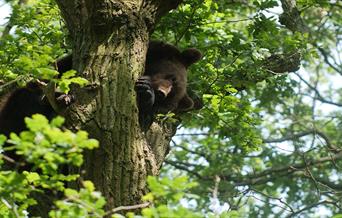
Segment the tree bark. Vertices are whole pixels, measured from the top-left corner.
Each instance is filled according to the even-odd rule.
[[[66,112],[67,123],[73,129],[82,129],[88,131],[91,137],[96,138],[100,143],[100,148],[85,154],[85,161],[81,171],[83,178],[92,180],[105,197],[107,201],[107,209],[120,206],[137,204],[141,202],[141,197],[147,192],[146,181],[148,175],[157,175],[167,153],[170,141],[175,132],[175,126],[162,126],[154,123],[149,132],[144,134],[140,129],[138,122],[138,113],[134,88],[135,81],[144,71],[145,58],[149,39],[149,34],[160,17],[171,9],[176,7],[181,1],[129,0],[130,1],[114,0],[57,0],[73,40],[73,67],[85,78],[91,82],[87,87],[71,89],[77,101]]]

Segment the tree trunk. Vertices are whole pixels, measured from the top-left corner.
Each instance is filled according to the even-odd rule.
[[[90,81],[89,86],[82,88],[74,88],[72,92],[76,98],[76,103],[69,108],[66,114],[67,122],[72,129],[82,129],[88,131],[91,137],[98,139],[100,143],[100,148],[85,154],[85,162],[82,168],[82,177],[93,181],[98,189],[107,198],[107,209],[123,205],[131,205],[140,203],[142,195],[146,193],[146,179],[148,175],[157,175],[167,153],[170,141],[175,132],[174,126],[166,127],[154,123],[149,132],[145,134],[140,130],[138,122],[138,113],[134,88],[135,81],[144,71],[145,58],[148,44],[149,34],[157,19],[171,9],[176,7],[181,1],[129,0],[131,1],[109,0],[57,0],[74,43],[73,52],[74,68],[85,78]]]

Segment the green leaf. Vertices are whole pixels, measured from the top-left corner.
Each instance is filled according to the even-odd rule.
[[[62,117],[60,116],[56,116],[58,117],[53,118],[51,122],[51,125],[54,127],[61,127],[65,121],[66,120]]]
[[[83,185],[88,191],[93,192],[95,189],[94,184],[90,181],[83,181]]]
[[[78,72],[74,70],[70,70],[65,72],[64,72],[61,77],[61,79],[68,79],[74,77],[77,73]]]
[[[59,72],[55,70],[47,68],[36,68],[36,70],[38,73],[39,78],[46,79],[46,80],[50,80],[54,78],[58,75],[59,75]]]
[[[49,122],[48,121],[44,116],[39,114],[36,114],[31,117],[33,118],[25,118],[25,122],[28,128],[32,131],[37,132],[42,130],[47,126]]]
[[[25,178],[29,181],[28,182],[32,183],[40,180],[40,175],[38,173],[34,172],[30,172],[24,171],[23,174],[27,177]]]

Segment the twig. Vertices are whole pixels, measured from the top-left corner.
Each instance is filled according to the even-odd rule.
[[[292,205],[290,205],[281,198],[271,196],[264,193],[255,189],[250,189],[250,190],[263,196],[267,198],[277,200],[288,208],[289,208],[289,210],[284,207],[280,207],[283,209],[287,211],[289,211],[294,212],[293,208],[290,206]],[[279,206],[278,204],[277,206]]]
[[[307,164],[307,160],[304,153],[303,152],[302,157],[303,161],[305,165],[305,169],[303,170],[307,173],[305,174],[308,174],[308,178],[310,178],[312,180],[315,187],[318,195],[320,196],[321,194],[320,195],[320,190],[318,186],[317,182],[314,176],[311,172]]]
[[[329,60],[329,56],[328,52],[326,52],[323,48],[318,46],[319,45],[313,44],[319,51],[322,55],[325,63],[338,73],[341,75],[342,75],[342,70],[332,64]],[[332,58],[331,55],[330,58]]]
[[[317,96],[317,100],[321,101],[321,102],[334,105],[340,107],[342,107],[342,104],[330,101],[331,100],[326,100],[320,93],[319,91],[300,76],[299,74],[295,73],[295,75],[297,75],[301,81],[305,83]]]
[[[266,204],[272,205],[273,206],[278,207],[286,211],[289,211],[289,209],[288,209],[285,207],[284,207],[281,205],[276,204],[262,199],[257,197],[257,196],[250,194],[250,198],[251,197]]]
[[[228,176],[228,180],[232,180],[237,186],[252,185],[265,183],[269,181],[275,177],[275,176],[279,177],[280,176],[289,175],[299,170],[302,170],[308,167],[309,167],[322,164],[327,162],[331,162],[336,160],[340,160],[342,157],[342,152],[340,152],[332,156],[324,157],[314,160],[309,160],[308,159],[306,163],[302,163],[294,164],[289,166],[274,168],[267,169],[257,174],[253,174],[247,175],[244,177],[248,179],[246,180],[239,180],[236,178],[232,178]]]
[[[221,180],[219,176],[217,174],[215,177],[215,184],[212,194],[214,199],[217,198],[218,198],[218,191],[220,180]]]
[[[28,83],[34,80],[27,75],[22,75],[20,76],[19,76],[15,79],[8,82],[0,86],[0,95],[1,97],[6,95],[6,94],[10,93],[15,90],[19,87],[19,82],[21,81],[25,81],[23,82]]]
[[[183,170],[199,178],[200,179],[207,179],[205,178],[201,175],[198,173],[191,170],[187,167],[179,165],[181,163],[177,163],[173,161],[170,161],[166,160],[165,163],[170,165],[178,169]]]
[[[331,204],[335,205],[335,203],[333,202],[329,202],[331,201],[323,200],[325,201],[318,202],[316,203],[303,208],[287,216],[288,218],[293,217],[294,217],[299,214],[302,213],[302,212],[318,206],[322,204]]]
[[[61,109],[58,105],[56,101],[55,94],[56,92],[55,87],[55,83],[51,81],[49,83],[42,87],[43,92],[51,106],[54,110],[56,112],[59,114],[61,114]]]
[[[331,142],[327,135],[321,131],[320,131],[317,129],[312,129],[314,130],[309,130],[298,133],[297,134],[287,135],[281,138],[275,139],[269,138],[271,139],[264,139],[263,142],[266,143],[278,143],[290,140],[293,140],[298,139],[305,136],[312,135],[317,135],[321,138],[324,139],[326,145],[329,149],[331,151],[335,153],[337,153],[342,149],[339,149],[331,143]]]
[[[5,160],[11,163],[16,163],[16,161],[10,157],[4,154],[1,154],[0,156]]]
[[[145,203],[134,205],[124,206],[120,206],[113,209],[107,212],[106,212],[105,216],[106,216],[116,213],[120,211],[132,210],[145,208],[151,205],[151,202],[145,202]]]
[[[204,152],[201,152],[192,150],[180,145],[178,145],[172,140],[174,142],[174,146],[179,148],[183,149],[183,150],[196,155],[203,157],[208,161],[212,160],[211,159],[210,155],[208,155]]]

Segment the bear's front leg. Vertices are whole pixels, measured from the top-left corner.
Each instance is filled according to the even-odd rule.
[[[147,131],[151,125],[153,121],[155,113],[154,111],[155,95],[154,89],[152,87],[151,80],[150,76],[141,76],[136,82],[135,86],[135,90],[137,94],[137,103],[139,111],[139,122],[140,126],[143,131]]]
[[[137,94],[137,99],[138,107],[140,112],[146,112],[151,111],[155,102],[155,93],[153,88],[152,87],[151,80],[150,76],[141,76],[137,81],[135,85],[135,89]]]

